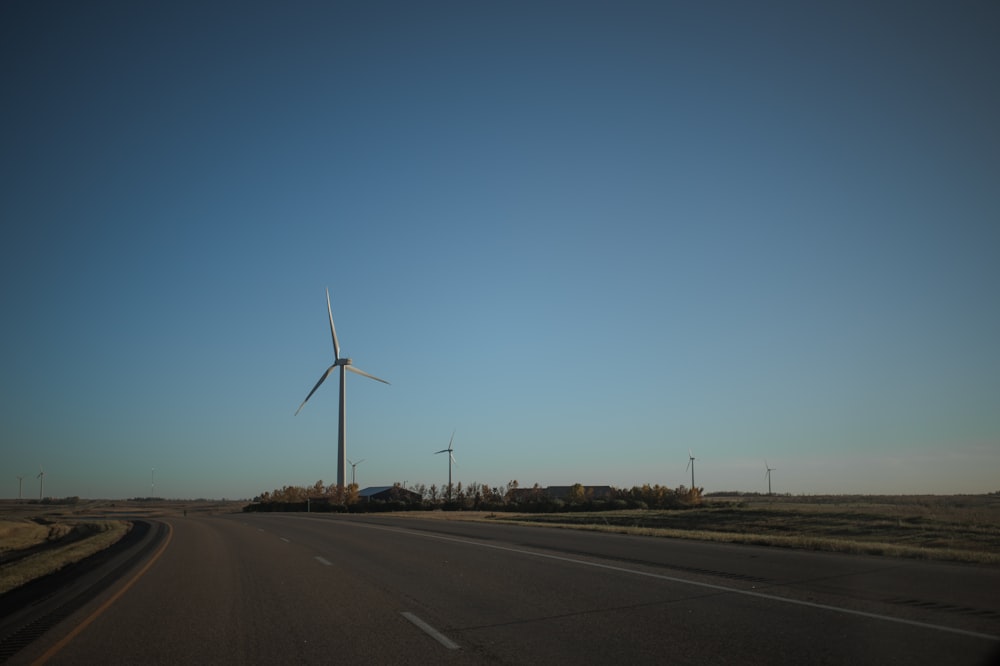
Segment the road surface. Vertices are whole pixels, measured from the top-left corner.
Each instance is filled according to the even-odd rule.
[[[169,530],[160,547],[100,595],[13,657],[10,663],[84,664],[295,664],[343,662],[389,664],[665,664],[990,664],[1000,653],[1000,571],[994,568],[612,535],[558,529],[479,524],[384,515],[236,514],[166,518]]]

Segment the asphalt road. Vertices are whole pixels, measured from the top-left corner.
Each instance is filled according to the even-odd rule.
[[[169,540],[114,585],[15,656],[12,663],[89,664],[291,664],[351,662],[390,664],[489,663],[546,664],[992,664],[1000,654],[1000,570],[990,568],[546,529],[379,516],[248,514],[169,519]]]

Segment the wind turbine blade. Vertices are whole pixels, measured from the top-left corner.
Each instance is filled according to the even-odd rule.
[[[450,452],[450,449],[443,449],[445,450],[441,450],[434,453],[435,455],[438,454],[448,452]]]
[[[449,450],[451,450],[455,432],[453,429],[453,432],[449,441],[448,451]]]
[[[390,384],[388,381],[381,379],[363,371],[359,369],[352,365],[345,365],[346,369],[357,374],[370,378],[383,383]]]
[[[689,468],[691,463],[690,458],[688,462],[688,463],[685,468],[685,471],[686,473]]]
[[[453,454],[450,454],[451,462],[456,466],[457,466],[457,462]]]
[[[327,297],[329,321],[330,324],[332,340],[335,354],[335,360],[339,360],[340,356],[339,349],[339,344],[336,333],[332,314],[332,310],[330,302],[329,290],[327,287],[326,293]]]
[[[309,399],[330,374],[331,374],[338,365],[334,364],[323,374],[298,408],[295,413],[296,416],[301,410]]]
[[[356,465],[359,465],[365,461],[367,459],[364,459],[360,460],[355,463],[352,464]]]

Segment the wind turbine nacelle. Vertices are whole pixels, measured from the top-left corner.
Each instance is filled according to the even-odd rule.
[[[348,358],[341,358],[338,362],[339,365],[346,366],[352,365],[352,359]]]

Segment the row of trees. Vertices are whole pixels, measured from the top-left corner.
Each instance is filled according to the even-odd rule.
[[[645,484],[628,489],[611,487],[589,487],[578,483],[556,494],[536,483],[530,487],[522,487],[515,479],[499,487],[477,482],[439,487],[435,485],[395,483],[387,493],[388,499],[369,500],[360,498],[357,484],[341,488],[332,484],[326,487],[321,480],[310,486],[287,486],[257,495],[246,511],[286,511],[291,510],[338,511],[409,510],[468,510],[548,512],[580,510],[665,509],[687,508],[700,505],[703,489]]]

